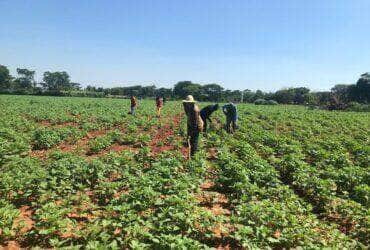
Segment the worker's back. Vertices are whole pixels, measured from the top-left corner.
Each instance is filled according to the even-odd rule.
[[[237,117],[237,111],[236,106],[232,103],[231,102],[223,106],[223,110],[226,115],[231,118],[236,119]]]
[[[200,111],[199,110],[198,106],[194,103],[183,103],[184,109],[187,116],[187,120],[188,128],[194,129],[198,129],[199,127],[201,121],[199,114]]]

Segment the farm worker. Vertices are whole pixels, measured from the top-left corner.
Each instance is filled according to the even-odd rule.
[[[213,104],[215,105],[209,105],[200,110],[200,115],[204,123],[204,131],[206,134],[207,130],[207,121],[212,122],[210,119],[210,117],[214,111],[218,110],[219,106],[218,104]]]
[[[233,133],[237,128],[237,123],[236,125],[237,119],[237,110],[235,104],[231,101],[229,101],[229,103],[223,106],[222,109],[222,110],[226,117],[226,129],[228,133]]]
[[[161,117],[161,110],[163,106],[163,98],[158,96],[156,99],[156,105],[157,113],[157,117]]]
[[[194,155],[198,148],[198,144],[199,134],[203,129],[203,122],[200,116],[200,111],[192,95],[188,95],[184,101],[183,99],[183,104],[184,110],[187,116],[187,130],[188,142],[190,149],[190,156]]]
[[[131,106],[130,113],[131,115],[135,115],[135,110],[137,105],[137,101],[136,97],[132,95],[131,98]]]

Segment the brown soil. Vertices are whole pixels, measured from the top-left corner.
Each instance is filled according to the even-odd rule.
[[[226,195],[215,191],[215,184],[211,181],[206,181],[200,186],[202,191],[201,196],[197,197],[198,201],[208,210],[212,212],[215,215],[229,215],[232,213],[231,212],[228,207],[230,207],[228,197],[227,199]]]
[[[116,200],[117,199],[123,194],[128,195],[129,193],[130,192],[126,189],[119,191],[114,194],[113,196]]]
[[[66,141],[53,148],[45,150],[34,150],[30,151],[29,155],[35,157],[45,160],[47,159],[49,153],[56,149],[65,152],[78,152],[78,154],[87,158],[88,159],[93,159],[104,155],[110,152],[120,152],[125,150],[129,150],[135,152],[139,151],[132,145],[125,145],[113,144],[108,148],[96,154],[86,156],[88,149],[88,144],[91,139],[104,135],[109,132],[118,129],[123,130],[118,126],[110,129],[101,129],[88,132],[87,135],[73,144]],[[170,137],[174,137],[174,142],[184,139],[175,134],[174,129],[177,129],[180,125],[183,113],[176,115],[165,119],[165,124],[157,130],[155,126],[148,131],[142,131],[142,132],[154,134],[154,136],[149,144],[152,154],[155,156],[165,151],[172,151],[176,149],[176,146],[166,141]],[[38,123],[44,126],[51,127],[78,126],[78,123],[74,122],[68,122],[61,124],[53,125],[48,120]],[[188,148],[184,146],[180,148],[180,152],[186,159],[188,155]],[[173,122],[173,126],[169,125]],[[147,118],[151,120],[151,117]]]
[[[14,222],[14,226],[17,227],[21,227],[20,232],[22,234],[23,234],[29,231],[33,228],[35,222],[31,219],[33,212],[29,206],[23,206],[19,208],[20,214],[20,215]]]
[[[95,154],[91,154],[85,157],[90,160],[98,158],[103,156],[111,152],[120,153],[118,152],[127,151],[127,150],[136,153],[138,152],[138,149],[133,147],[132,145],[121,145],[117,143],[113,144],[109,147],[106,149],[99,152]]]
[[[78,238],[80,237],[76,235],[75,231],[76,231],[80,230],[83,226],[83,224],[82,223],[79,223],[75,226],[70,224],[66,227],[68,227],[67,231],[62,233],[60,232],[59,234],[61,238],[66,239],[74,238]]]
[[[10,241],[5,244],[7,245],[1,246],[0,245],[0,250],[17,250],[21,249],[20,244],[18,242],[14,241]]]
[[[213,148],[210,148],[208,151],[208,159],[212,160],[217,159],[217,153],[218,155],[217,149]]]
[[[200,186],[201,191],[196,197],[200,205],[205,209],[209,211],[215,216],[225,216],[225,221],[223,224],[219,223],[212,228],[211,229],[214,235],[214,239],[210,243],[217,249],[232,249],[241,248],[236,241],[229,237],[230,233],[236,229],[229,223],[232,208],[228,198],[225,194],[217,190],[216,186],[213,180],[217,177],[217,171],[210,167],[207,170],[207,174],[204,182]],[[212,151],[212,149],[209,150]]]
[[[165,151],[171,151],[175,150],[175,145],[167,143],[167,139],[171,137],[174,137],[174,141],[183,140],[177,135],[175,135],[174,129],[177,129],[180,125],[183,114],[181,112],[181,114],[170,117],[166,122],[166,124],[162,125],[157,131],[150,143],[151,151],[154,156],[159,154]],[[187,149],[187,148],[183,146],[180,150],[180,153],[186,158],[188,154]],[[171,126],[171,119],[173,123],[172,129]]]
[[[20,214],[18,218],[14,221],[13,227],[15,228],[19,228],[19,233],[23,235],[32,229],[35,223],[32,219],[33,212],[30,206],[21,206],[19,209]],[[4,244],[5,245],[0,245],[0,250],[15,250],[22,249],[21,245],[19,242],[15,241],[9,241]],[[0,230],[0,235],[1,233],[1,228]]]
[[[79,140],[74,144],[70,144],[69,142],[63,142],[59,145],[55,147],[49,149],[43,150],[32,150],[29,154],[30,156],[37,157],[44,160],[46,159],[48,154],[56,149],[60,150],[64,152],[72,152],[77,150],[79,151],[86,152],[88,147],[88,141],[99,136],[105,135],[107,133],[114,130],[110,129],[102,129],[100,130],[95,130],[88,132],[86,136]]]

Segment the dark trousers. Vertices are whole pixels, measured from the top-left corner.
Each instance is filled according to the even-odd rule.
[[[198,149],[199,132],[196,128],[196,130],[191,129],[190,131],[188,128],[188,134],[190,145],[190,155],[193,156],[196,152]]]
[[[233,132],[237,129],[236,119],[235,119],[231,117],[226,117],[226,130],[228,133]]]

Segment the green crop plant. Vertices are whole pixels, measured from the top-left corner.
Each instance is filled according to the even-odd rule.
[[[0,122],[0,248],[14,241],[25,248],[150,249],[202,249],[222,247],[253,249],[369,249],[370,125],[369,113],[313,110],[301,106],[238,104],[238,128],[233,135],[224,130],[225,117],[221,111],[214,112],[207,134],[200,134],[199,152],[191,160],[187,160],[188,154],[186,117],[180,101],[165,102],[161,118],[156,117],[154,100],[141,100],[134,116],[127,114],[131,103],[125,99],[25,96],[0,95],[0,108],[2,118]],[[198,103],[201,108],[208,104]]]

